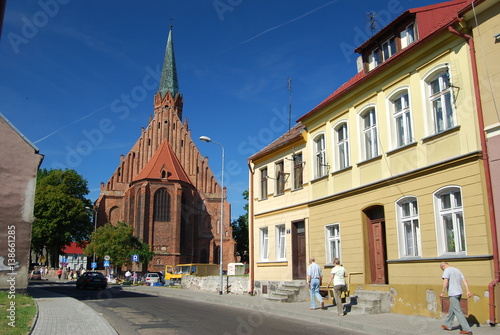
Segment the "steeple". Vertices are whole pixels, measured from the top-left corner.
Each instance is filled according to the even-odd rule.
[[[168,90],[174,98],[179,91],[177,75],[175,60],[173,44],[172,33],[172,26],[171,24],[168,37],[164,60],[160,82],[158,92],[160,92],[163,98]]]

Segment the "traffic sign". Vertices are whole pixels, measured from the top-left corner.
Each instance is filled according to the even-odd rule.
[[[135,254],[136,255],[132,255],[132,261],[135,262],[139,262],[139,255]]]
[[[105,255],[104,258],[105,261],[109,261],[110,260],[110,256],[109,255]]]
[[[110,267],[110,261],[104,261],[104,267]]]
[[[62,263],[66,263],[67,261],[67,260],[64,256],[62,259]]]
[[[93,269],[97,268],[97,262],[91,262],[91,268]]]

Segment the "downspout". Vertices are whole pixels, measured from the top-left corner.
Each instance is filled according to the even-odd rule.
[[[248,213],[249,235],[249,261],[250,265],[249,272],[249,294],[254,295],[254,266],[255,268],[254,261],[254,228],[253,207],[254,191],[253,189],[254,173],[249,160],[248,164],[249,172],[249,185],[248,206],[249,210]]]
[[[474,41],[472,36],[459,32],[451,26],[448,27],[449,32],[460,37],[464,38],[469,46],[475,96],[477,108],[482,156],[484,167],[487,194],[492,238],[493,257],[494,273],[495,277],[489,284],[488,288],[489,296],[489,303],[490,325],[493,326],[496,324],[495,309],[495,296],[494,298],[495,287],[500,280],[498,246],[496,220],[495,215],[490,168],[487,145],[486,139],[482,105],[480,91],[475,51]],[[459,22],[463,20],[462,18],[458,18]]]

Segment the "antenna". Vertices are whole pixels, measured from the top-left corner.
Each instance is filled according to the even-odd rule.
[[[292,79],[290,78],[288,78],[288,82],[289,100],[289,131],[290,133],[291,125],[292,107]]]
[[[370,24],[370,29],[373,37],[374,33],[374,32],[378,24],[377,25],[376,18],[376,13],[374,12],[367,12]]]

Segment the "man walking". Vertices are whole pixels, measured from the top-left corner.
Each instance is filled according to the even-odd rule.
[[[471,329],[461,309],[460,300],[463,293],[462,284],[463,283],[466,289],[467,296],[469,299],[472,295],[469,289],[467,280],[459,269],[452,267],[446,262],[441,262],[440,267],[443,271],[442,280],[443,278],[443,283],[442,290],[439,297],[443,297],[445,291],[447,289],[450,303],[449,313],[442,328],[449,331],[452,330],[452,327],[455,316],[456,317],[462,329],[459,334],[472,334]]]
[[[311,310],[316,310],[316,303],[315,299],[321,302],[321,309],[324,309],[324,304],[323,299],[319,292],[319,290],[322,280],[322,271],[319,265],[315,263],[315,260],[312,256],[309,260],[309,266],[307,272],[307,282],[310,290]]]

